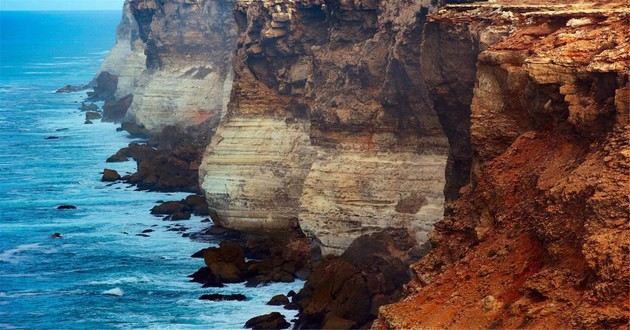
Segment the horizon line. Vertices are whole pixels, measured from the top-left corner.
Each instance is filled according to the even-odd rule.
[[[85,12],[106,11],[121,11],[124,9],[122,8],[118,9],[0,9],[0,12]]]

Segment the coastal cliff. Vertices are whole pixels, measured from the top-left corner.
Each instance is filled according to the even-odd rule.
[[[128,0],[125,4],[122,21],[119,27],[117,43],[106,59],[100,71],[114,75],[118,82],[114,93],[116,100],[131,98],[122,111],[121,121],[131,123],[153,134],[157,134],[167,126],[188,127],[203,124],[207,127],[216,127],[227,105],[231,88],[232,74],[230,60],[236,37],[236,32],[231,1],[219,1],[201,0],[197,1],[179,0],[164,1],[144,0]]]
[[[480,51],[477,62],[476,82],[473,92],[470,130],[474,157],[471,183],[462,190],[463,196],[449,208],[445,219],[437,224],[431,239],[434,249],[413,267],[414,276],[408,287],[411,295],[399,303],[381,308],[376,329],[423,328],[621,328],[628,323],[629,259],[628,217],[630,181],[628,174],[630,95],[629,71],[630,67],[630,13],[624,4],[528,5],[503,3],[450,6],[430,17],[428,26],[446,27],[451,35],[478,42]],[[425,33],[425,43],[436,37]]]
[[[419,1],[402,6],[396,1],[237,1],[235,13],[239,31],[239,39],[234,58],[234,87],[228,112],[207,150],[201,167],[202,185],[210,205],[217,213],[217,222],[226,227],[243,230],[278,230],[297,225],[327,253],[340,254],[356,237],[387,228],[406,228],[414,232],[420,244],[424,242],[434,223],[443,217],[445,173],[449,156],[448,137],[441,128],[440,117],[433,109],[420,73],[419,52],[422,22],[430,7],[430,2]],[[454,196],[458,189],[456,182],[448,190]]]
[[[628,323],[628,244],[630,134],[630,13],[623,1],[527,1],[518,4],[505,0],[483,2],[412,0],[128,0],[118,35],[118,42],[104,64],[94,92],[114,84],[109,102],[129,103],[123,122],[146,134],[168,155],[142,167],[154,181],[155,167],[178,164],[206,197],[215,225],[255,234],[298,234],[301,256],[309,253],[301,233],[327,258],[313,260],[313,271],[297,300],[301,327],[368,327],[378,314],[374,328],[564,328],[616,328]],[[330,286],[345,279],[351,284]]]

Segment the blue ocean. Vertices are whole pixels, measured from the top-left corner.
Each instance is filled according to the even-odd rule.
[[[84,124],[84,114],[77,109],[86,93],[55,94],[55,90],[67,84],[80,85],[92,80],[113,42],[121,12],[0,12],[0,329],[224,329],[241,328],[248,318],[273,311],[283,312],[290,320],[295,313],[264,304],[274,295],[299,289],[303,283],[276,284],[260,288],[245,288],[242,283],[215,289],[202,289],[199,284],[189,282],[186,276],[202,266],[202,260],[189,258],[191,254],[213,243],[193,241],[167,229],[168,223],[148,213],[157,200],[180,200],[187,195],[141,192],[124,184],[109,185],[100,181],[102,170],[107,167],[126,173],[135,170],[135,162],[106,164],[105,159],[133,140],[125,133],[116,131],[116,125],[96,121],[91,125]],[[249,299],[243,302],[210,302],[198,300],[199,295],[208,293],[244,293]],[[192,231],[201,229],[208,224],[195,217],[182,223]],[[60,204],[76,204],[77,210],[57,210]],[[146,229],[154,229],[150,237],[135,236]],[[63,239],[51,239],[51,233],[63,234]]]

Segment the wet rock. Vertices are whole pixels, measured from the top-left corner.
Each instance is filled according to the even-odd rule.
[[[272,313],[259,316],[253,318],[247,321],[245,325],[245,328],[257,330],[258,329],[285,329],[291,327],[290,323],[288,323],[283,315],[277,312],[272,312]]]
[[[122,120],[125,116],[133,100],[133,95],[128,95],[118,100],[106,101],[103,107],[103,121],[110,122],[118,122]]]
[[[289,304],[290,302],[287,296],[281,294],[273,297],[267,302],[267,305],[278,306],[283,306]]]
[[[85,90],[87,87],[83,85],[70,85],[68,84],[56,90],[56,93],[70,93],[79,92]]]
[[[129,156],[121,149],[113,155],[108,158],[107,158],[106,162],[110,163],[117,162],[124,162],[129,160]]]
[[[93,124],[93,122],[89,120],[85,120],[84,123],[85,124]]]
[[[56,208],[59,210],[68,210],[77,209],[77,207],[73,205],[67,204],[62,204],[64,205],[60,205]]]
[[[103,118],[102,117],[100,113],[93,111],[87,111],[85,114],[85,120],[88,121],[99,119]]]
[[[93,92],[88,92],[89,99],[92,101],[106,101],[114,99],[114,95],[117,89],[118,83],[118,78],[117,76],[105,71],[102,71],[93,82]]]
[[[155,232],[154,231],[153,229],[152,229],[146,229],[141,232],[146,234],[147,233]]]
[[[204,251],[204,261],[206,265],[219,280],[224,283],[234,283],[243,282],[246,269],[245,256],[242,248],[237,243],[226,241],[220,243],[219,248],[209,248]]]
[[[201,196],[192,195],[181,201],[172,201],[164,202],[152,208],[151,213],[157,215],[169,215],[168,220],[183,220],[190,219],[192,213],[193,214],[199,216],[208,215],[208,207],[205,198]]]
[[[80,107],[78,108],[82,111],[95,112],[99,109],[97,105],[93,103],[90,103],[82,102]]]
[[[49,140],[55,140],[61,138],[57,136],[49,136],[44,139]]]
[[[106,182],[113,182],[117,181],[121,179],[121,177],[117,171],[110,169],[104,169],[101,181]]]
[[[136,160],[137,164],[137,172],[126,178],[127,182],[138,186],[139,189],[146,190],[168,192],[184,191],[193,192],[198,192],[198,166],[192,165],[199,157],[199,152],[196,148],[189,145],[181,146],[173,150],[164,150],[156,149],[146,144],[130,144],[127,148],[123,148],[117,153],[116,158],[121,159],[123,154]]]
[[[185,198],[184,202],[194,215],[199,216],[205,216],[209,215],[209,209],[206,198],[204,196],[194,195],[190,195]]]
[[[204,258],[204,253],[206,249],[205,248],[198,251],[191,255],[191,258]]]
[[[340,257],[328,257],[315,267],[306,282],[304,287],[293,300],[301,307],[297,325],[302,328],[321,328],[336,327],[345,328],[366,326],[376,318],[380,305],[396,301],[402,294],[402,287],[409,279],[408,267],[416,258],[416,240],[405,230],[395,230],[391,229],[357,238]]]
[[[204,288],[211,287],[222,287],[224,286],[208,267],[202,267],[194,273],[188,276],[192,280],[190,281],[202,284]]]
[[[155,206],[151,209],[151,214],[158,215],[170,215],[181,211],[186,210],[186,205],[180,202],[174,201],[168,201]]]
[[[225,295],[221,294],[204,294],[199,298],[200,300],[219,301],[243,301],[248,300],[246,296],[242,294],[229,294]]]
[[[126,131],[133,137],[144,138],[148,138],[149,136],[149,131],[145,128],[134,123],[127,122],[123,122],[121,125],[120,129]]]
[[[146,237],[150,237],[150,235],[146,234],[145,234],[139,233],[141,234],[137,234],[134,236]]]
[[[63,238],[62,234],[60,233],[52,233],[54,234],[50,235],[50,238],[57,239]]]

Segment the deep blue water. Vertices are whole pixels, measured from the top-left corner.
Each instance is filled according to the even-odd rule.
[[[155,201],[179,199],[186,195],[139,192],[123,184],[107,185],[100,180],[102,168],[113,167],[123,173],[134,170],[135,163],[107,164],[103,160],[131,141],[125,133],[115,131],[116,125],[96,122],[92,125],[83,125],[84,116],[77,108],[85,93],[55,94],[56,89],[67,84],[81,84],[90,81],[114,41],[115,29],[120,17],[120,12],[0,12],[0,329],[48,329],[173,328],[218,329],[241,328],[248,318],[272,311],[280,311],[291,317],[295,314],[264,304],[272,295],[298,289],[303,283],[279,284],[253,289],[237,284],[218,289],[201,289],[198,284],[188,282],[186,276],[201,266],[202,260],[189,258],[191,254],[209,244],[192,241],[166,229],[167,223],[148,214]],[[202,302],[197,299],[202,293],[244,293],[250,300],[243,302]],[[181,223],[193,229],[204,228],[199,217]],[[60,211],[55,206],[66,203],[76,205],[78,210]],[[103,295],[104,291],[118,288],[124,292],[122,297]],[[157,230],[148,238],[134,235],[147,228]],[[64,239],[48,238],[54,232],[63,233]],[[56,140],[45,140],[50,135],[61,137]]]

